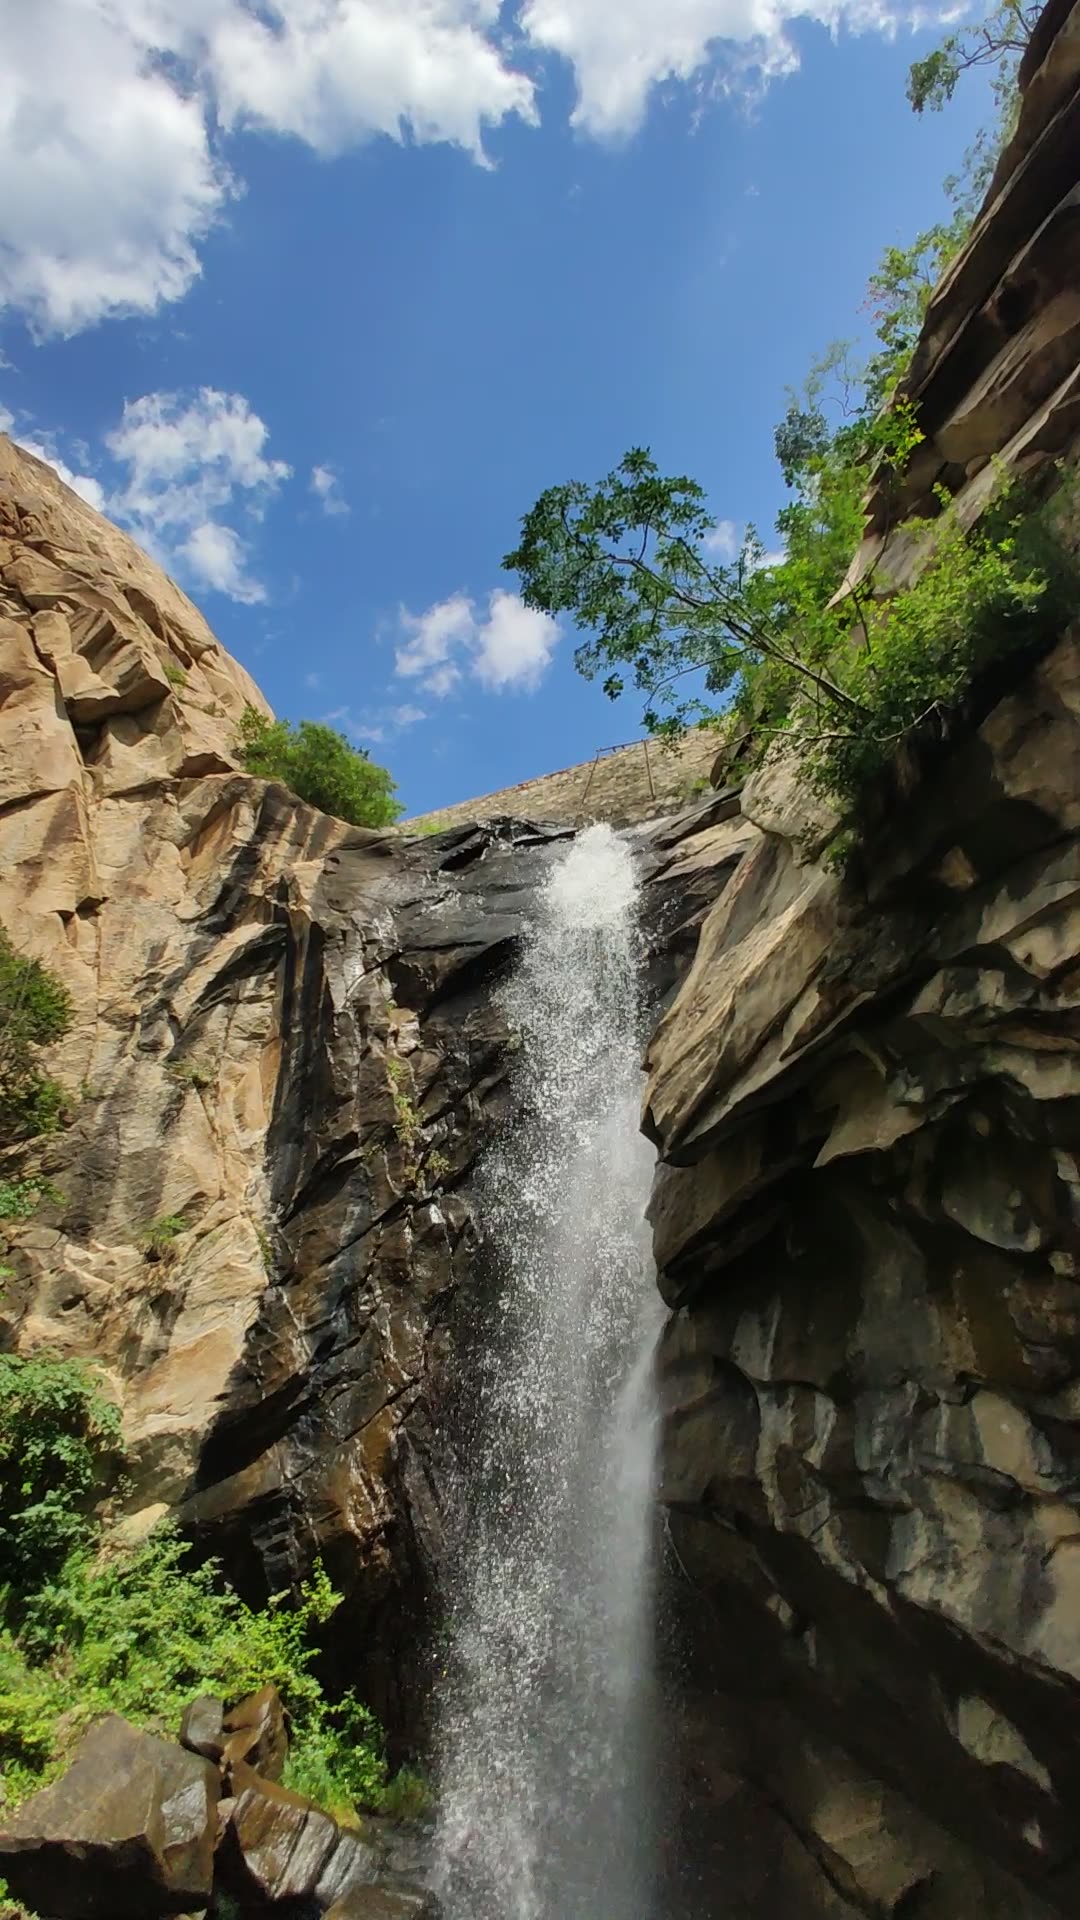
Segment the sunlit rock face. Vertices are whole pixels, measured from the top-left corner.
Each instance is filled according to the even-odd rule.
[[[443,1443],[438,1430],[460,1292],[474,1286],[473,1165],[507,1110],[507,1071],[516,1043],[494,993],[569,830],[495,820],[424,839],[348,828],[241,771],[234,747],[241,712],[262,697],[171,580],[42,464],[0,438],[0,918],[20,946],[52,966],[73,995],[74,1022],[53,1063],[70,1095],[67,1123],[39,1156],[62,1198],[13,1231],[0,1329],[8,1347],[94,1358],[123,1410],[132,1468],[129,1534],[173,1509],[254,1596],[290,1585],[322,1554],[349,1601],[338,1622],[350,1667],[394,1728],[416,1723],[426,1684],[414,1647],[429,1635],[444,1529]],[[711,860],[717,804],[708,801],[640,855],[651,876],[657,968],[667,986],[725,872]]]

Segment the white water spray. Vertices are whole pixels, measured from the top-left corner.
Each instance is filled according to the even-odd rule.
[[[503,1005],[522,1042],[517,1088],[523,1112],[489,1159],[481,1194],[481,1224],[500,1271],[500,1286],[481,1345],[476,1444],[466,1495],[469,1534],[450,1607],[451,1639],[441,1704],[439,1862],[442,1898],[450,1920],[648,1920],[653,1911],[652,1720],[654,1398],[652,1352],[662,1311],[653,1284],[644,1214],[653,1155],[639,1132],[641,1018],[636,885],[630,848],[603,825],[580,834],[553,871]]]

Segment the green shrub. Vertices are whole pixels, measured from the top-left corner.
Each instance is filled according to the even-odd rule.
[[[189,1229],[190,1224],[184,1215],[166,1215],[148,1224],[139,1231],[135,1241],[148,1261],[161,1261],[167,1259],[173,1252],[176,1240]]]
[[[907,523],[909,532],[926,537],[930,558],[913,585],[891,598],[862,606],[854,642],[832,661],[837,681],[859,707],[858,725],[831,725],[821,733],[804,711],[794,726],[809,737],[811,762],[818,785],[854,815],[901,745],[932,726],[944,732],[962,701],[986,668],[1015,654],[1035,650],[1062,632],[1077,597],[1077,569],[1064,547],[1053,538],[1053,506],[1026,511],[1008,491],[971,533],[966,535],[945,495],[938,520]]]
[[[277,1686],[292,1720],[287,1782],[339,1816],[350,1817],[358,1806],[378,1807],[387,1779],[383,1735],[374,1718],[352,1693],[330,1703],[311,1669],[317,1653],[316,1633],[341,1600],[319,1567],[293,1604],[279,1594],[262,1609],[252,1609],[224,1584],[216,1562],[191,1567],[185,1542],[164,1526],[139,1547],[92,1558],[87,1550],[71,1556],[58,1577],[23,1601],[18,1631],[0,1631],[0,1762],[7,1799],[19,1799],[54,1777],[85,1726],[102,1711],[118,1712],[134,1724],[174,1736],[186,1702],[205,1691],[233,1702],[267,1683]]]
[[[196,1060],[181,1059],[168,1062],[167,1070],[171,1076],[182,1085],[198,1090],[206,1090],[214,1085],[216,1077],[214,1068],[207,1063]]]
[[[320,1565],[294,1601],[281,1594],[252,1609],[225,1584],[215,1561],[192,1566],[188,1548],[172,1527],[160,1527],[139,1547],[102,1547],[95,1505],[120,1474],[123,1462],[119,1417],[83,1366],[54,1358],[0,1357],[0,1558],[5,1584],[0,1590],[0,1772],[3,1799],[11,1805],[54,1778],[92,1718],[109,1710],[152,1730],[175,1736],[184,1707],[194,1695],[207,1691],[232,1702],[268,1683],[277,1687],[291,1718],[288,1782],[342,1818],[352,1818],[358,1807],[379,1808],[388,1789],[384,1737],[372,1713],[351,1693],[329,1701],[315,1672],[319,1631],[341,1601]]]
[[[417,1769],[404,1765],[387,1783],[379,1802],[379,1810],[394,1820],[403,1821],[420,1819],[428,1810],[431,1802],[431,1791],[428,1781]]]
[[[389,773],[372,761],[365,751],[354,749],[341,734],[325,724],[304,720],[295,725],[285,721],[272,721],[249,706],[242,716],[237,750],[248,773],[284,784],[300,799],[351,824],[372,827],[391,825],[404,810],[395,798],[396,786]]]
[[[105,1398],[92,1372],[79,1362],[34,1355],[26,1357],[0,1354],[0,1571],[0,1606],[6,1616],[19,1617],[33,1595],[55,1579],[72,1553],[88,1545],[96,1533],[95,1507],[121,1469],[122,1451],[120,1420],[115,1407]]]
[[[63,1089],[37,1066],[37,1050],[62,1038],[70,1026],[72,1008],[67,990],[40,962],[17,953],[5,931],[0,927],[0,1146],[23,1140],[55,1129],[64,1103]]]
[[[60,1203],[62,1196],[52,1182],[41,1176],[30,1175],[23,1177],[0,1177],[0,1223],[12,1220],[21,1220],[30,1217],[42,1200]]]

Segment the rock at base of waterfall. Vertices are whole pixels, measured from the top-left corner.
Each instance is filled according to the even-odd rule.
[[[266,1780],[280,1781],[288,1754],[288,1718],[279,1691],[272,1685],[266,1685],[243,1699],[225,1715],[223,1755],[225,1765],[230,1771],[238,1762],[245,1762]]]
[[[9,1818],[0,1833],[0,1871],[17,1901],[56,1920],[92,1920],[106,1913],[113,1920],[140,1920],[204,1910],[210,1899],[219,1784],[216,1769],[205,1759],[109,1714],[88,1730],[63,1778],[33,1796]]]
[[[191,1701],[185,1709],[181,1720],[178,1737],[181,1746],[217,1764],[221,1759],[224,1745],[224,1705],[220,1699],[207,1695],[202,1695]]]
[[[218,1854],[218,1884],[246,1910],[267,1902],[290,1901],[312,1903],[322,1912],[356,1889],[367,1887],[378,1877],[379,1857],[357,1834],[347,1832],[305,1798],[258,1775],[242,1761],[232,1768],[234,1795]]]
[[[437,1920],[439,1910],[434,1894],[419,1888],[370,1886],[355,1888],[335,1902],[325,1915],[325,1920]]]

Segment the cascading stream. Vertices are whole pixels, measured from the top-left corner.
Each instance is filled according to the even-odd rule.
[[[653,1155],[639,1131],[641,1026],[636,880],[631,849],[608,827],[583,831],[553,870],[503,1005],[521,1040],[517,1089],[522,1112],[489,1158],[481,1185],[481,1223],[501,1278],[481,1345],[475,1441],[464,1499],[469,1531],[450,1603],[450,1643],[441,1705],[439,1859],[442,1897],[450,1920],[646,1920],[653,1911],[653,1497],[655,1418],[652,1355],[660,1319],[644,1219]]]

